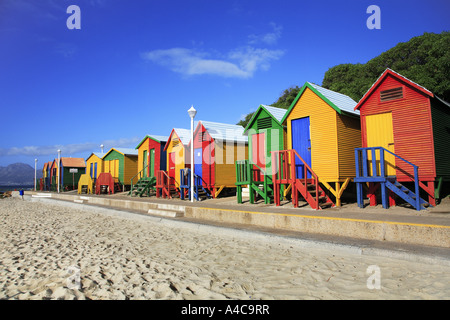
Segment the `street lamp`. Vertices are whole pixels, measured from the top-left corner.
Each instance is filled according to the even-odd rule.
[[[194,131],[194,116],[195,118],[197,112],[193,106],[191,106],[191,107],[188,111],[188,113],[191,119],[191,153],[190,151],[191,157],[191,190],[190,194],[192,203],[194,200],[194,148],[193,143],[194,143],[193,139]]]
[[[37,191],[37,180],[36,182],[37,176],[37,165],[38,159],[35,159],[35,172],[34,187],[34,191]]]
[[[100,146],[101,149],[101,153],[103,157],[104,148],[104,146],[102,143]]]
[[[62,150],[58,149],[58,169],[57,174],[58,172],[57,177],[57,192],[60,193],[60,161],[61,151]]]

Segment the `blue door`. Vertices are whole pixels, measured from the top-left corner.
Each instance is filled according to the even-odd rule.
[[[198,149],[194,149],[194,173],[200,177],[201,179],[202,175],[202,158],[203,160],[202,153],[202,148],[196,148]]]
[[[304,118],[296,119],[291,121],[292,133],[292,144],[293,148],[308,165],[311,168],[311,149],[310,126],[310,120],[309,116]],[[296,162],[296,174],[298,179],[304,178],[304,166],[302,160],[301,162],[297,157]],[[308,171],[308,178],[312,177]]]

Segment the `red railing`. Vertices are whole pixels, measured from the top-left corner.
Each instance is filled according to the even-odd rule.
[[[279,151],[272,151],[272,171],[274,187],[274,194],[277,195],[280,193],[280,184],[291,184],[292,202],[295,207],[298,207],[298,192],[300,192],[308,203],[315,209],[319,210],[319,178],[315,173],[303,159],[295,150],[283,150]],[[303,178],[297,178],[296,166],[296,157],[300,160],[303,166]],[[275,201],[276,205],[280,205],[280,199],[275,196]],[[310,192],[315,190],[315,196],[312,196]],[[308,190],[308,186],[312,186],[315,188]],[[309,173],[310,178],[307,177]]]
[[[169,176],[167,172],[162,170],[158,170],[156,174],[156,196],[159,197],[168,198],[172,198],[172,191],[176,191],[177,189],[175,184],[176,182],[174,178]],[[161,195],[159,192],[157,191],[161,191]]]

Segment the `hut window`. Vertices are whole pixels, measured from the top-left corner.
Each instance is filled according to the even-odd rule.
[[[203,137],[204,133],[203,132],[199,132],[198,137],[198,142],[202,142],[203,141]]]
[[[172,147],[176,147],[179,143],[179,140],[173,140],[172,143]]]
[[[388,89],[390,90],[385,90],[380,92],[380,99],[382,102],[387,101],[404,98],[403,97],[403,88],[401,87],[397,87],[399,88]]]
[[[270,128],[272,125],[271,118],[269,117],[265,117],[267,118],[261,118],[257,120],[257,128],[258,130],[263,129]]]

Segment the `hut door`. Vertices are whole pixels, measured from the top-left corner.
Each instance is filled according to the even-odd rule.
[[[148,168],[146,167],[148,163],[148,155],[147,150],[144,150],[143,153],[143,177],[148,177]]]
[[[382,113],[384,114],[370,115],[365,117],[366,127],[366,131],[367,147],[382,147],[388,150],[393,153],[395,153],[394,142],[393,128],[392,113]],[[396,174],[395,167],[395,156],[385,152],[385,160],[386,164],[385,171],[388,176],[392,176]],[[368,160],[372,160],[372,156],[370,151],[368,155]],[[377,162],[379,162],[379,158],[379,154],[377,151]],[[370,165],[370,173],[372,176],[372,168]],[[379,163],[377,170],[379,175]]]
[[[253,162],[261,168],[264,169],[266,165],[266,158],[265,137],[265,133],[258,133],[260,134],[256,134],[252,135],[252,158]]]
[[[91,178],[96,179],[97,177],[97,164],[99,163],[95,162],[94,165],[94,176]]]
[[[175,152],[171,152],[170,154],[169,152],[169,176],[171,179],[170,183],[174,183],[175,181]]]
[[[258,133],[260,134],[256,134],[252,135],[252,160],[254,164],[255,164],[262,169],[265,169],[266,163],[266,158],[265,137],[265,133]],[[256,170],[255,172],[255,176],[252,178],[258,181],[263,181],[264,177],[261,174],[258,168],[255,165],[254,169]]]
[[[149,175],[150,177],[154,177],[155,176],[154,172],[155,162],[155,149],[151,149],[150,152],[149,170]]]
[[[296,119],[291,121],[292,141],[292,147],[300,156],[306,163],[311,168],[311,148],[310,125],[310,120],[309,116],[304,118]],[[304,178],[304,164],[298,159],[296,159],[296,177],[299,179]],[[308,178],[312,177],[308,171]]]
[[[194,149],[194,173],[201,178],[202,178],[202,163],[203,159],[202,154],[202,148],[196,148],[198,149]]]

